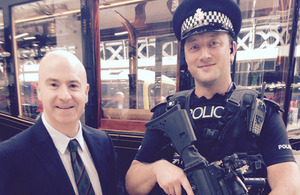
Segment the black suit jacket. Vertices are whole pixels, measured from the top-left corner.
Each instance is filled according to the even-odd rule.
[[[36,194],[45,195],[49,194],[54,195],[67,195],[75,194],[68,176],[54,144],[41,119],[39,119],[34,125],[10,139],[0,144],[0,194],[7,195],[27,194],[34,195]],[[108,195],[117,194],[116,167],[115,155],[112,142],[109,136],[103,131],[94,129],[87,126],[83,125],[83,135],[93,159],[100,181],[103,194]]]

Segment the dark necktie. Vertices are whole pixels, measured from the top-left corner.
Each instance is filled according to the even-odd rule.
[[[79,145],[78,141],[75,139],[74,139],[70,141],[68,145],[68,149],[70,152],[72,166],[74,174],[77,187],[79,195],[93,195],[95,194],[93,188],[86,170],[84,165],[78,153],[78,149],[77,151]]]

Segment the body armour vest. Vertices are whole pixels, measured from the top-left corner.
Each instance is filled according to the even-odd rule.
[[[226,100],[225,108],[221,118],[218,121],[217,127],[212,129],[206,128],[198,129],[193,121],[191,114],[188,114],[197,138],[197,142],[195,145],[201,154],[210,162],[216,161],[234,153],[242,153],[255,154],[260,153],[258,143],[259,133],[253,133],[250,123],[250,119],[253,114],[253,105],[258,97],[258,93],[254,90],[239,87],[238,86]],[[167,108],[168,109],[178,103],[190,113],[190,98],[194,90],[188,90],[177,93],[173,96],[168,97]],[[207,141],[210,140],[204,148],[202,142]],[[263,119],[259,122],[263,123]]]

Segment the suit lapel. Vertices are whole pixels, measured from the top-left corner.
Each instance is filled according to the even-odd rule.
[[[49,180],[53,183],[60,194],[74,194],[73,188],[66,171],[60,158],[56,148],[48,132],[43,124],[40,118],[33,127],[32,125],[32,135],[33,133],[32,140],[33,145],[32,149],[33,151],[41,162],[45,169],[48,174]]]

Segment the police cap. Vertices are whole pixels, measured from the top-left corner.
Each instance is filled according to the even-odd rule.
[[[232,0],[184,0],[178,7],[175,12],[173,16],[173,29],[178,40],[181,41],[190,36],[206,32],[217,31],[227,31],[234,39],[238,34],[240,30],[242,18],[240,9],[238,5]]]

